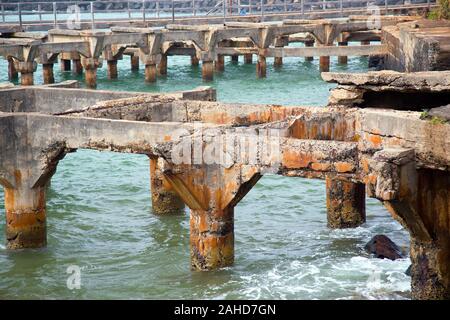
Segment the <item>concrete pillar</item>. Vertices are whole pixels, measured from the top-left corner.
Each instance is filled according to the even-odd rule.
[[[341,64],[347,64],[348,60],[348,57],[346,56],[338,56],[338,63]],[[339,43],[338,41],[338,46],[348,46],[348,42],[346,41],[340,41]]]
[[[97,86],[97,71],[98,67],[101,67],[101,62],[99,59],[95,58],[84,58],[81,60],[84,70],[85,68],[85,81],[87,88],[95,89]]]
[[[7,58],[8,62],[8,78],[10,81],[19,79],[18,78],[18,73],[16,69],[14,63],[14,59],[11,57],[9,57]]]
[[[218,54],[217,59],[215,62],[215,70],[218,72],[223,72],[225,67],[224,66],[224,57],[223,55],[219,55]]]
[[[194,66],[198,66],[199,64],[199,58],[198,60],[197,56],[193,55],[192,57],[191,55],[191,65]]]
[[[72,61],[73,69],[72,71],[74,75],[81,75],[83,72],[83,67],[80,59],[73,59]]]
[[[239,59],[239,56],[237,55],[232,55],[231,57],[231,61],[234,63],[238,63]]]
[[[43,65],[43,76],[44,84],[51,84],[55,82],[54,78],[53,67],[53,63],[46,63],[44,64]]]
[[[139,71],[139,56],[134,54],[130,56],[131,71]]]
[[[283,64],[283,58],[281,57],[274,57],[274,66],[277,67],[281,67]]]
[[[67,59],[60,59],[60,62],[61,72],[70,71],[71,69],[71,60]]]
[[[450,265],[450,239],[447,234],[446,239],[437,240],[429,242],[411,238],[410,256],[412,264],[411,273],[411,278],[412,298],[418,300],[450,300],[450,271],[448,270]]]
[[[207,61],[203,60],[202,63],[202,76],[203,80],[208,81],[212,81],[213,79],[214,66],[213,61]]]
[[[118,77],[117,60],[107,60],[107,75],[108,79],[117,79]]]
[[[315,42],[314,40],[308,40],[303,43],[305,43],[305,47],[313,47]],[[312,57],[305,57],[305,61],[313,61],[314,58]]]
[[[319,59],[319,68],[320,72],[328,72],[330,67],[330,57],[328,56],[321,56]]]
[[[150,157],[150,173],[151,185],[152,205],[153,213],[161,215],[181,212],[185,209],[185,205],[183,201],[173,189],[169,182],[165,179],[162,173],[162,165],[163,159],[155,157]]]
[[[14,189],[4,188],[6,219],[6,229],[7,249],[33,248],[37,248],[46,246],[46,196],[45,194],[46,186],[29,189]]]
[[[160,63],[158,65],[158,74],[161,75],[167,75],[167,65],[168,59],[167,55],[163,54],[162,53]]]
[[[149,83],[153,83],[156,82],[156,77],[157,73],[156,64],[148,64],[146,65],[145,66],[145,81]]]
[[[21,73],[21,85],[33,85],[34,83],[33,75],[36,70],[37,66],[36,62],[32,61],[31,62],[25,61],[25,62],[14,60],[16,70]]]
[[[244,54],[244,63],[247,64],[252,64],[253,61],[252,60],[253,55],[251,54]]]
[[[256,68],[257,72],[257,77],[260,78],[265,78],[266,76],[266,57],[262,55],[258,55],[258,60]]]
[[[234,207],[228,207],[222,210],[213,209],[205,211],[201,210],[191,210],[190,215],[190,242],[191,266],[193,270],[206,271],[228,266],[232,265],[234,261]]]
[[[365,45],[370,45],[370,41],[364,40],[365,41],[361,41],[360,43],[362,46]],[[364,55],[363,57],[370,57],[368,55]]]
[[[327,177],[326,182],[326,192],[327,214],[327,224],[329,228],[353,228],[361,225],[366,221],[365,206],[365,185],[360,183],[355,183],[332,179]]]
[[[412,299],[431,300],[450,300],[450,224],[448,223],[450,215],[450,173],[445,171],[437,170],[423,169],[417,171],[418,175],[417,184],[418,188],[416,201],[409,202],[413,205],[417,205],[416,214],[413,219],[408,219],[410,213],[405,210],[405,205],[398,205],[397,211],[405,211],[400,213],[404,221],[412,221],[408,227],[411,237],[410,257],[412,262],[411,275]]]

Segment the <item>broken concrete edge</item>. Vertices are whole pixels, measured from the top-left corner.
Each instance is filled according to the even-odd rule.
[[[410,89],[421,90],[439,91],[446,90],[450,90],[450,71],[429,71],[409,73],[402,73],[395,71],[383,70],[385,71],[370,71],[366,73],[351,73],[323,72],[321,73],[322,79],[327,82],[333,83],[337,83],[341,85],[351,85],[360,86],[369,85],[379,88],[380,91],[387,87],[405,91]]]

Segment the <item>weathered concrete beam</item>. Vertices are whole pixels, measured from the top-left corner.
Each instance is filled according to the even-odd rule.
[[[348,46],[350,47],[337,46],[306,47],[292,48],[288,47],[280,48],[268,48],[264,50],[264,55],[268,57],[299,57],[322,56],[354,56],[375,55],[382,54],[386,53],[387,48],[383,45],[369,45],[365,46]]]

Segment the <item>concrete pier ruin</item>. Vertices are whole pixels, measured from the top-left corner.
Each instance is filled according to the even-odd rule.
[[[412,297],[418,299],[450,299],[450,234],[449,230],[450,208],[450,120],[436,115],[450,102],[450,72],[401,73],[389,71],[362,74],[322,73],[324,80],[339,83],[331,92],[329,104],[325,107],[291,106],[219,103],[215,101],[215,91],[209,88],[170,94],[131,93],[37,86],[17,87],[0,90],[0,182],[5,189],[6,229],[7,247],[11,249],[41,247],[46,245],[46,227],[45,190],[60,161],[66,154],[82,148],[144,154],[149,157],[153,208],[160,214],[182,209],[185,204],[190,210],[190,248],[192,269],[206,271],[232,265],[234,261],[234,208],[264,174],[271,174],[327,180],[328,224],[332,227],[354,227],[365,221],[364,194],[380,200],[411,235]]]
[[[108,79],[120,79],[116,63],[125,56],[130,56],[130,68],[135,71],[139,69],[139,62],[144,66],[145,82],[153,83],[161,76],[166,76],[170,57],[174,55],[191,56],[193,66],[202,61],[202,78],[207,81],[214,79],[214,72],[224,72],[224,57],[229,56],[235,61],[243,54],[246,63],[251,63],[253,54],[256,56],[256,77],[266,77],[268,58],[273,59],[275,66],[281,67],[284,57],[304,57],[308,62],[313,57],[320,57],[320,71],[330,71],[330,56],[339,56],[342,64],[346,56],[366,56],[390,54],[390,37],[382,37],[381,29],[389,27],[394,28],[399,24],[414,21],[420,18],[412,16],[378,17],[379,25],[375,26],[369,25],[367,16],[352,16],[346,19],[312,20],[287,19],[276,23],[228,22],[223,24],[197,25],[168,24],[163,28],[111,27],[109,31],[52,29],[45,33],[33,33],[14,30],[0,30],[0,55],[9,60],[10,81],[20,74],[22,86],[34,84],[33,75],[39,63],[43,65],[44,83],[54,83],[53,67],[60,59],[62,71],[72,70],[75,75],[85,73],[86,87],[95,89],[97,81],[97,69],[106,65]],[[348,41],[359,41],[367,45],[348,46]],[[293,47],[288,44],[301,42],[305,46]],[[389,59],[385,64],[389,66]]]

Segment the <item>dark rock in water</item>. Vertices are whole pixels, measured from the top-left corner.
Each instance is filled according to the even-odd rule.
[[[397,245],[385,235],[375,235],[365,246],[365,250],[369,253],[375,255],[376,258],[384,259],[385,258],[392,260],[397,260],[395,259],[403,258],[401,251]]]
[[[433,108],[428,112],[429,116],[436,117],[440,118],[447,121],[450,121],[450,103],[449,105]]]
[[[369,56],[369,60],[368,65],[369,68],[375,68],[375,70],[381,70],[384,61],[384,57],[380,55],[371,55],[373,56]]]
[[[406,275],[411,276],[411,273],[412,265],[410,265],[405,272]]]

